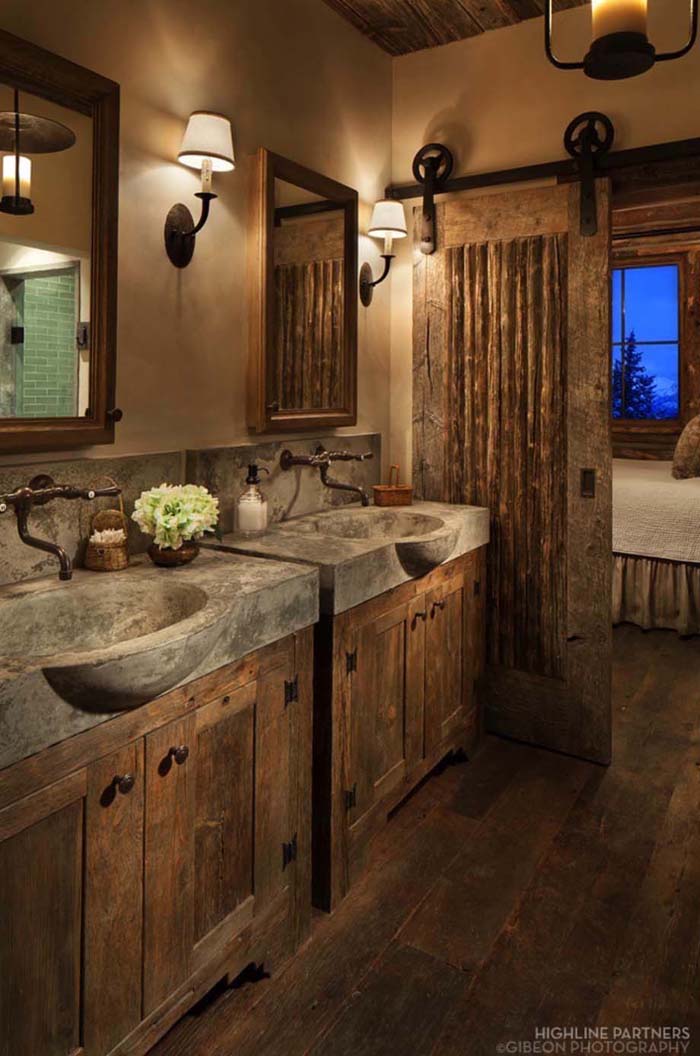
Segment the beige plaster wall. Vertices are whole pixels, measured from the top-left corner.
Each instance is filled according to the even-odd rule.
[[[97,457],[237,443],[249,437],[245,424],[245,370],[247,351],[246,276],[246,231],[249,158],[260,144],[359,189],[361,230],[372,204],[390,178],[391,134],[391,60],[318,0],[98,0],[7,0],[0,21],[4,28],[118,81],[122,89],[118,366],[118,404],[125,412],[114,447],[91,451]],[[216,176],[214,189],[219,195],[188,270],[177,271],[163,252],[163,222],[170,205],[179,200],[199,207],[192,195],[198,188],[197,174],[177,164],[175,158],[188,114],[199,107],[221,111],[232,119],[238,164],[235,172]],[[371,312],[359,313],[359,431],[387,432],[389,420],[389,296],[377,300]],[[360,239],[360,259],[378,260],[378,248],[367,239]]]
[[[412,183],[411,162],[420,145],[435,140],[445,142],[455,154],[455,174],[476,173],[553,160],[565,155],[562,142],[565,126],[577,114],[587,110],[603,110],[614,120],[619,149],[700,135],[700,45],[685,59],[659,66],[642,77],[619,83],[592,82],[581,73],[558,71],[547,62],[543,48],[543,19],[536,19],[464,41],[402,57],[394,61],[393,118],[393,183]],[[392,277],[391,425],[388,450],[391,461],[399,461],[409,469],[411,448],[412,247],[409,238],[399,245]],[[651,38],[662,50],[679,47],[687,35],[687,0],[649,0]],[[556,14],[554,21],[556,51],[562,59],[581,59],[590,39],[590,6]],[[415,203],[406,203],[409,219]]]

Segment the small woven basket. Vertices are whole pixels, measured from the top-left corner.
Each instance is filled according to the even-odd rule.
[[[375,485],[373,489],[375,506],[399,506],[412,505],[413,490],[411,485],[399,483],[400,466],[396,465],[391,465],[389,475],[389,483],[385,485]]]
[[[108,509],[99,511],[93,518],[91,524],[91,532],[109,529],[123,529],[125,536],[124,540],[111,543],[95,543],[88,541],[85,559],[85,567],[91,570],[108,572],[119,571],[127,568],[129,564],[128,543],[128,520],[124,511],[123,496],[119,494],[119,509]],[[114,485],[114,480],[107,478]]]

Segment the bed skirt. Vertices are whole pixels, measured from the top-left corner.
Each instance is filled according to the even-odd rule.
[[[628,622],[645,629],[672,629],[683,635],[700,634],[700,565],[614,554],[613,583],[613,624]]]

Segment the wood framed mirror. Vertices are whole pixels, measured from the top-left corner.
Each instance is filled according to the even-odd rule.
[[[260,147],[257,153],[250,208],[250,330],[248,418],[250,428],[258,432],[287,432],[315,427],[353,425],[357,419],[357,234],[358,194],[355,190]]]
[[[0,453],[51,450],[114,442],[114,424],[122,415],[115,407],[118,186],[119,167],[119,85],[11,34],[0,31],[0,147],[3,183],[0,205]]]

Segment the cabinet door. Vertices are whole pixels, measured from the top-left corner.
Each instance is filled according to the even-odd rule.
[[[424,595],[403,604],[360,626],[356,632],[350,667],[356,667],[348,676],[352,679],[350,741],[347,796],[350,824],[354,825],[399,784],[412,764],[420,760],[422,748],[423,670],[426,611]]]
[[[0,1055],[8,1056],[68,1056],[80,1048],[80,987],[83,831],[85,771],[80,771],[0,812]]]
[[[196,716],[197,734],[197,765],[194,864],[194,914],[195,965],[208,960],[220,939],[229,939],[240,931],[252,918],[253,886],[253,794],[255,712],[257,685],[255,681],[241,688],[229,690],[224,687],[219,697],[199,709]]]
[[[144,775],[143,759],[144,746],[140,739],[88,767],[85,830],[84,1042],[87,1056],[103,1056],[138,1025],[141,1017],[142,985],[143,843]]]
[[[285,684],[292,681],[293,655],[290,651],[288,661],[261,674],[257,684],[255,735],[255,846],[254,874],[255,914],[259,914],[288,889],[293,881],[298,843],[296,797],[296,782],[292,782],[294,751],[293,716],[299,702],[289,702]]]
[[[143,1010],[146,1016],[160,1005],[190,975],[194,937],[194,840],[196,749],[195,717],[191,715],[161,727],[145,738],[145,779],[144,944]]]
[[[466,595],[464,575],[460,573],[426,594],[427,619],[426,624],[425,713],[425,756],[429,757],[450,734],[451,730],[465,720],[472,701],[472,683],[467,674],[465,657],[467,644],[469,605]]]

